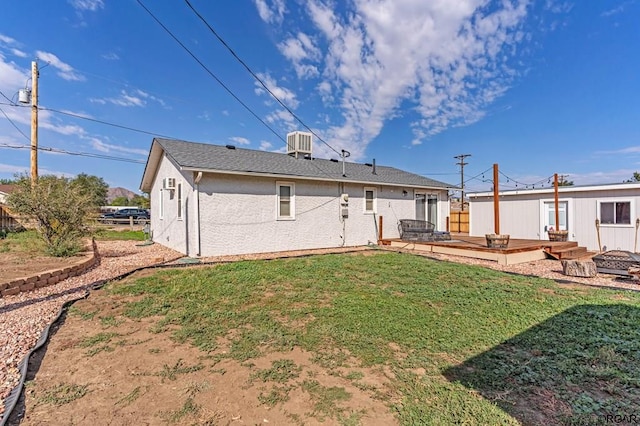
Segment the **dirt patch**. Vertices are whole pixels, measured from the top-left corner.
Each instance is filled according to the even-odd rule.
[[[4,283],[12,281],[16,279],[34,276],[48,271],[62,269],[69,266],[74,266],[86,258],[89,252],[84,252],[75,256],[65,257],[36,256],[13,253],[0,253],[0,283]]]
[[[387,425],[398,424],[389,406],[392,399],[390,378],[380,369],[361,368],[353,361],[338,369],[322,367],[313,361],[314,355],[299,348],[286,352],[267,353],[260,357],[242,362],[229,358],[229,344],[220,344],[213,352],[204,352],[187,343],[178,343],[172,339],[170,330],[157,331],[158,317],[133,320],[121,315],[128,297],[110,295],[102,290],[93,292],[89,298],[76,302],[64,318],[64,326],[59,327],[39,357],[42,363],[31,365],[20,409],[14,411],[15,417],[22,416],[22,425],[61,424],[97,424],[146,425],[175,424],[261,424],[324,425],[347,424]]]

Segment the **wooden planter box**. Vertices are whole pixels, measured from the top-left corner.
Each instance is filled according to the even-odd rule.
[[[492,248],[505,248],[508,246],[510,235],[504,234],[486,234],[487,247]]]
[[[562,231],[548,231],[549,242],[550,241],[567,241],[568,239],[568,231],[564,230],[560,230]]]

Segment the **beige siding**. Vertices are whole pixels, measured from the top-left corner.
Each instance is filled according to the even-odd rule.
[[[639,214],[640,192],[637,188],[631,187],[627,189],[580,191],[572,191],[565,187],[559,195],[559,201],[566,201],[568,205],[568,218],[569,240],[574,241],[592,251],[620,250],[635,251],[639,250],[636,243],[637,234],[636,223]],[[514,195],[505,195],[500,198],[500,233],[510,234],[511,238],[546,239],[543,227],[544,219],[544,202],[554,203],[554,194],[552,190],[544,193],[529,194],[525,193]],[[481,236],[487,233],[493,233],[494,211],[493,197],[486,196],[476,197],[470,196],[470,236]],[[598,241],[598,232],[595,224],[599,214],[598,209],[598,201],[610,202],[615,201],[629,201],[631,205],[631,225],[599,225],[600,245]]]

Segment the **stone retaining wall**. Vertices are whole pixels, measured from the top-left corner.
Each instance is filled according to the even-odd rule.
[[[91,252],[76,264],[72,266],[68,266],[62,269],[56,270],[51,270],[37,274],[37,275],[24,278],[16,279],[7,283],[0,284],[0,296],[3,297],[20,293],[52,285],[68,278],[82,274],[95,265],[98,259],[97,245],[92,238],[91,245]]]

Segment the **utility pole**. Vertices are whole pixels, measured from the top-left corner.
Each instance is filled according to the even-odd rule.
[[[569,175],[557,175],[558,179],[559,179],[558,184],[560,186],[564,186],[565,180]]]
[[[38,178],[38,68],[37,61],[32,61],[32,84],[31,103],[32,107],[31,120],[31,181],[33,187],[36,183]]]
[[[460,166],[461,176],[461,211],[464,211],[464,166],[468,164],[469,163],[464,162],[464,158],[471,156],[470,154],[460,154],[462,155],[454,156],[455,159],[461,160],[456,164]]]

